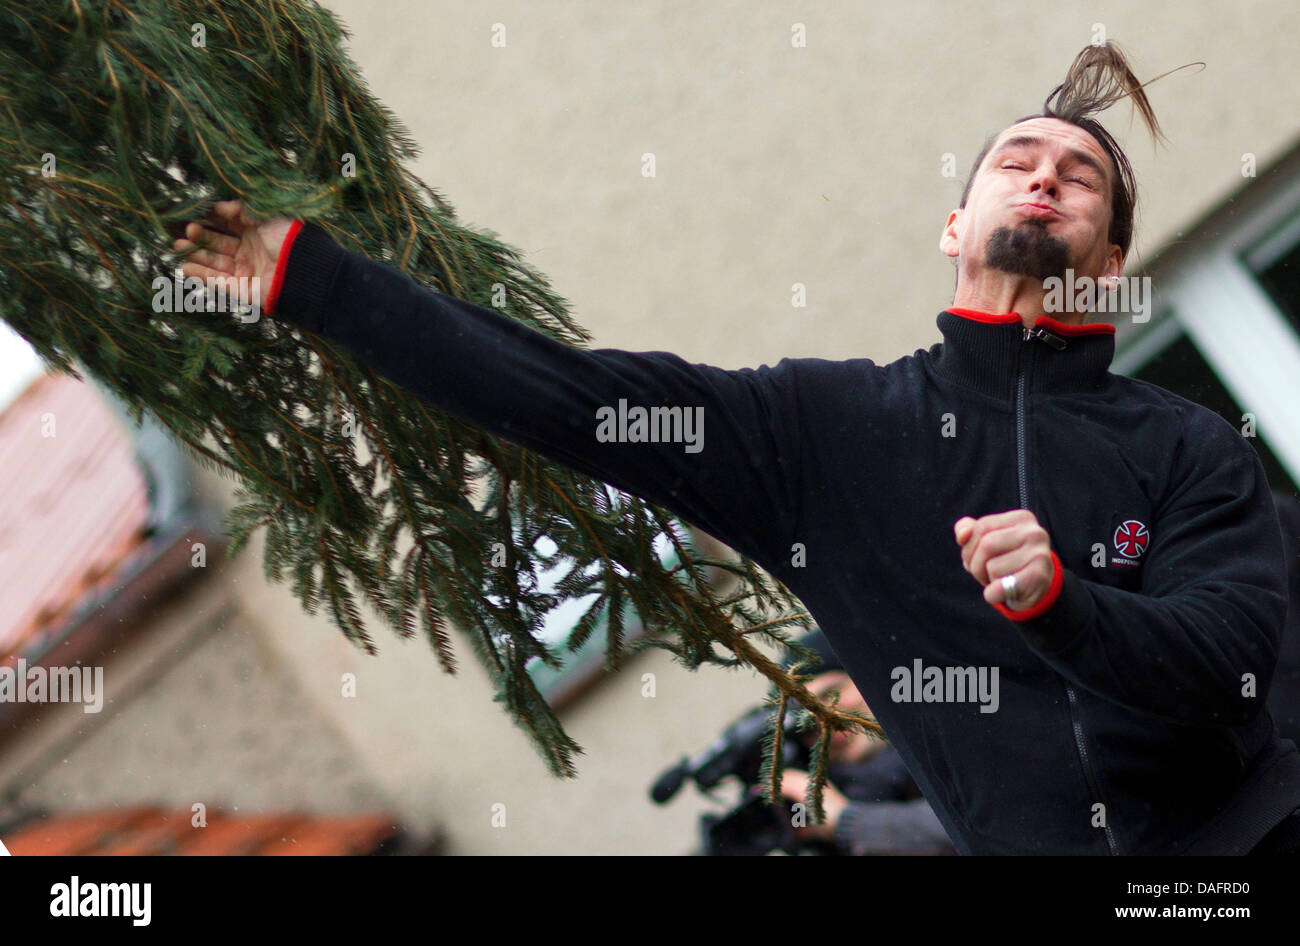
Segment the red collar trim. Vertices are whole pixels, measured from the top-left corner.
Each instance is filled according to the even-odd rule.
[[[1107,323],[1088,323],[1077,325],[1069,325],[1047,316],[1039,316],[1034,325],[1045,327],[1059,334],[1069,336],[1076,336],[1094,334],[1115,334],[1116,330],[1114,325]],[[1016,312],[1000,314],[989,313],[967,308],[949,307],[945,311],[973,321],[988,324],[1009,324],[1022,322],[1021,316]]]
[[[1093,334],[1109,334],[1113,336],[1116,332],[1116,328],[1113,324],[1105,323],[1087,323],[1076,325],[1067,325],[1047,316],[1041,316],[1035,321],[1035,326],[1045,326],[1062,335],[1073,336]]]
[[[946,311],[974,321],[990,324],[1008,324],[1022,321],[1018,313],[993,314],[966,308],[949,307]]]

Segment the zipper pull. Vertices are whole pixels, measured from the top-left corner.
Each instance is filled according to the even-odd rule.
[[[1035,337],[1039,339],[1057,350],[1064,350],[1067,346],[1066,340],[1059,336],[1045,329],[1036,327],[1032,329],[1028,327],[1023,327],[1023,340],[1027,341]]]

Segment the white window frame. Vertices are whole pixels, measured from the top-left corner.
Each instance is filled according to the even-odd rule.
[[[1300,242],[1300,154],[1298,150],[1200,221],[1148,267],[1154,293],[1153,317],[1149,326],[1119,325],[1118,348],[1113,371],[1130,374],[1185,332],[1243,410],[1255,415],[1256,429],[1295,483],[1300,483],[1300,336],[1260,283],[1256,273]]]

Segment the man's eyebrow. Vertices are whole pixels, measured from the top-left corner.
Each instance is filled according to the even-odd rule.
[[[1088,153],[1078,149],[1071,148],[1068,152],[1072,159],[1093,169],[1103,181],[1109,181],[1109,174],[1096,159]],[[1018,135],[1007,139],[996,148],[993,153],[996,154],[1008,148],[1034,146],[1041,146],[1044,140],[1036,136],[1026,135]]]

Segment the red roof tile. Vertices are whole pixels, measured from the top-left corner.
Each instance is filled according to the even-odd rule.
[[[223,811],[208,811],[206,827],[194,827],[189,811],[165,812],[151,807],[117,811],[55,816],[22,827],[2,839],[13,856],[84,855],[111,856],[138,855],[368,855],[402,832],[392,817],[384,814],[328,817],[294,814],[235,816]]]
[[[202,830],[192,826],[192,816],[185,812],[170,812],[157,814],[135,824],[133,831],[122,833],[116,842],[103,844],[88,853],[100,856],[138,856],[171,854],[190,840],[191,832]]]
[[[305,821],[301,816],[287,815],[252,816],[211,821],[193,841],[176,853],[189,856],[255,855],[270,841],[298,828]]]
[[[160,813],[153,809],[137,808],[127,810],[70,815],[46,820],[25,827],[3,839],[11,855],[41,855],[48,856],[88,854],[106,842],[111,844],[117,838],[156,818]]]
[[[74,614],[84,597],[111,586],[133,554],[143,548],[149,507],[147,483],[135,457],[134,439],[94,387],[62,373],[49,373],[37,379],[0,414],[0,576],[0,660],[17,655],[54,632]]]
[[[262,855],[293,855],[308,856],[331,855],[357,855],[369,853],[382,843],[396,835],[400,831],[392,819],[384,816],[372,815],[347,818],[318,819],[301,826],[285,839],[272,842],[257,852]]]

